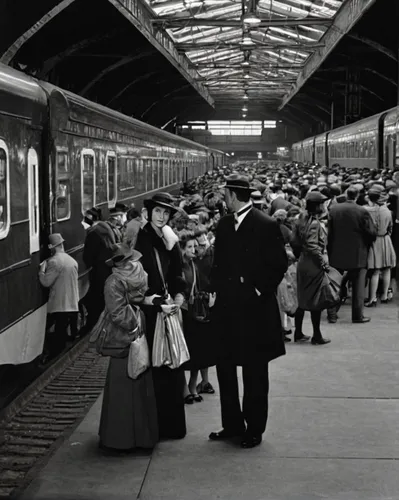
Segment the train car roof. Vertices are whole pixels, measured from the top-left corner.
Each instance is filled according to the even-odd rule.
[[[331,131],[329,135],[329,140],[337,139],[345,136],[351,133],[355,133],[364,132],[372,130],[377,130],[380,117],[387,112],[382,112],[372,116],[358,121],[352,124],[340,127]]]
[[[388,111],[387,114],[384,119],[384,124],[387,126],[394,125],[398,122],[399,114],[399,106],[394,108],[393,108]]]
[[[7,98],[2,101],[1,110],[9,112],[18,115],[25,115],[30,114],[29,118],[32,118],[33,109],[25,105],[21,106],[21,101],[33,103],[34,106],[47,107],[47,96],[43,89],[35,79],[6,65],[0,63],[0,92],[5,94]]]
[[[302,145],[307,145],[313,143],[313,142],[315,138],[314,136],[312,137],[307,138],[302,141]]]
[[[302,141],[298,141],[298,142],[292,144],[292,148],[297,147],[301,147],[302,145]]]
[[[158,136],[159,138],[178,143],[187,147],[204,150],[205,151],[216,151],[203,145],[162,130],[158,128],[140,121],[136,119],[97,103],[91,101],[68,91],[62,89],[46,82],[39,82],[50,93],[54,91],[57,91],[62,94],[68,104],[71,104],[83,107],[88,110],[95,113],[100,116],[117,121],[123,124],[133,125],[142,132]]]

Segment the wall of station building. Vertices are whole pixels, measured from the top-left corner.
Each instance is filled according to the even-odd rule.
[[[262,128],[259,134],[255,135],[217,135],[213,133],[211,127],[206,126],[205,129],[197,122],[188,122],[179,124],[177,128],[177,133],[182,136],[209,147],[223,151],[241,158],[247,156],[250,158],[256,158],[260,152],[264,158],[271,158],[282,148],[287,148],[290,150],[293,143],[302,139],[303,131],[299,130],[283,121],[275,121],[275,128]]]

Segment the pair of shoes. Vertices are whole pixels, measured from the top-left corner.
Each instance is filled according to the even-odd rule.
[[[222,430],[217,432],[213,432],[209,435],[209,439],[212,440],[217,441],[228,440],[233,438],[242,436],[243,435],[245,431],[244,430],[240,431],[238,431],[222,429]]]
[[[328,323],[333,324],[337,323],[337,317],[328,317]]]
[[[202,402],[203,400],[202,396],[201,396],[197,394],[188,394],[184,399],[184,403],[190,405],[194,404],[194,402]]]
[[[321,337],[319,338],[312,337],[311,344],[314,345],[324,345],[330,343],[331,341],[332,340]]]
[[[300,343],[306,342],[310,340],[310,336],[307,336],[303,334],[299,335],[295,335],[294,340],[294,342],[302,342]]]
[[[255,447],[261,444],[262,440],[262,436],[263,435],[246,433],[243,438],[241,442],[241,447],[247,449]]]
[[[380,299],[380,302],[383,304],[389,304],[387,303],[391,302],[392,299],[391,299],[387,297],[386,299]]]
[[[215,391],[212,385],[208,382],[206,384],[202,385],[202,383],[198,384],[196,388],[198,394],[215,394]]]
[[[285,336],[284,338],[284,342],[291,342],[291,339],[289,337]]]
[[[366,323],[370,322],[371,318],[367,317],[363,317],[359,319],[352,319],[352,323]]]
[[[292,330],[286,330],[283,328],[282,327],[282,332],[284,336],[290,335],[292,334]]]
[[[377,305],[377,299],[372,299],[374,300],[369,301],[364,304],[365,307],[376,307]]]

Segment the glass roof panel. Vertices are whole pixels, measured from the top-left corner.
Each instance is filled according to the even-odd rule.
[[[199,81],[204,84],[215,98],[224,97],[242,99],[245,90],[252,97],[279,102],[289,88],[296,80],[308,58],[323,45],[322,38],[344,0],[145,0],[155,14],[158,28],[167,30],[178,51],[186,55],[193,69],[197,71]],[[258,25],[245,26],[242,16],[244,12],[254,12],[261,21]]]

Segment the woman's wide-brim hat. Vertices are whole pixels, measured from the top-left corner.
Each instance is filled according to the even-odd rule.
[[[231,174],[225,177],[225,183],[221,185],[220,184],[220,188],[227,188],[235,190],[244,190],[252,192],[257,190],[256,188],[251,186],[248,177],[244,175],[236,174]]]
[[[172,215],[176,213],[178,209],[174,204],[174,199],[169,193],[165,192],[155,193],[152,198],[143,201],[144,207],[150,210],[154,208],[155,206],[159,206],[164,208],[168,208],[171,212]]]
[[[138,256],[142,255],[125,243],[118,243],[113,246],[113,253],[112,257],[105,262],[108,266],[112,267],[116,263],[124,261],[129,259],[133,260],[137,260]]]

